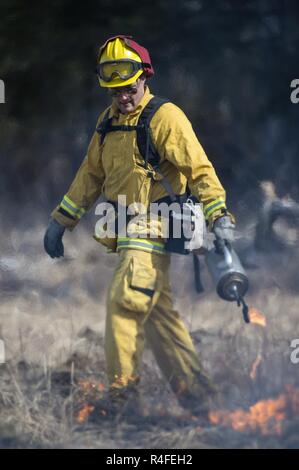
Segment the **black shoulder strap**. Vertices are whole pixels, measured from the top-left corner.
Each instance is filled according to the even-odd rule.
[[[109,118],[110,108],[106,111],[103,119],[96,130],[100,135],[101,139],[100,143],[102,144],[107,133],[115,131],[136,131],[136,135],[138,148],[141,155],[144,160],[144,164],[146,169],[148,168],[148,163],[152,166],[155,171],[159,172],[160,156],[153,142],[150,130],[150,123],[154,115],[161,106],[170,100],[156,96],[154,96],[145,107],[140,115],[136,126],[117,125],[113,127],[112,122],[113,118]],[[176,197],[169,182],[165,176],[160,182],[163,186],[170,197],[171,201],[175,201]],[[149,176],[153,177],[153,171],[148,171]]]
[[[154,96],[148,103],[143,110],[139,117],[138,123],[137,136],[137,143],[139,151],[145,162],[145,168],[149,162],[154,168],[159,165],[160,157],[157,151],[153,142],[150,130],[150,122],[154,115],[161,106],[165,103],[170,102],[167,99],[156,96]]]
[[[145,162],[146,169],[149,162],[154,169],[159,166],[160,157],[153,142],[150,130],[150,123],[154,115],[163,104],[168,102],[167,99],[156,96],[154,96],[145,107],[140,115],[136,126],[127,126],[123,125],[119,126],[112,125],[113,118],[109,118],[110,106],[104,115],[103,119],[96,129],[96,131],[100,134],[101,138],[100,143],[102,144],[107,133],[114,131],[131,131],[136,130],[137,136],[137,143],[139,151]]]
[[[100,135],[101,137],[100,144],[102,144],[105,138],[107,133],[111,132],[120,131],[138,131],[140,126],[139,123],[137,126],[125,125],[112,125],[113,117],[109,118],[110,108],[109,108],[105,114],[103,119],[99,125],[96,129],[96,130]]]

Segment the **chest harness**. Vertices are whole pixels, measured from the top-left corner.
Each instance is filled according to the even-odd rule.
[[[181,204],[187,201],[189,196],[188,187],[186,193],[179,195],[175,194],[169,181],[163,175],[160,170],[160,156],[154,144],[150,130],[150,123],[154,115],[163,104],[169,102],[167,99],[156,96],[154,96],[145,107],[142,111],[136,125],[112,125],[113,117],[109,117],[110,107],[106,112],[102,121],[96,129],[100,137],[100,144],[103,144],[105,138],[108,133],[118,131],[123,131],[127,132],[136,131],[138,150],[144,161],[144,168],[146,169],[148,176],[154,179],[154,174],[157,173],[163,177],[159,182],[167,192],[168,196],[162,198],[154,202],[159,203],[164,202],[168,203],[177,202]],[[190,252],[184,248],[184,242],[187,240],[183,237],[178,239],[172,237],[172,224],[170,221],[169,228],[169,237],[165,245],[166,251],[174,252],[187,255]],[[170,213],[170,220],[173,214]]]

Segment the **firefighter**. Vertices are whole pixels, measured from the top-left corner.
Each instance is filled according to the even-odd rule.
[[[119,194],[126,195],[126,204],[141,203],[147,207],[152,202],[167,200],[169,186],[177,198],[185,194],[187,185],[195,198],[202,203],[207,225],[221,237],[230,241],[233,235],[234,217],[227,211],[224,190],[212,166],[198,140],[187,117],[180,108],[170,102],[161,102],[151,117],[148,134],[159,160],[159,166],[144,161],[139,140],[138,119],[154,99],[146,82],[155,73],[148,51],[130,37],[121,35],[108,39],[99,51],[97,70],[100,86],[106,88],[112,99],[112,104],[100,115],[85,157],[70,187],[60,203],[53,211],[44,239],[45,250],[53,258],[63,256],[64,252],[62,240],[65,229],[72,230],[100,196],[104,196],[106,200],[116,203]],[[110,252],[118,252],[118,265],[113,277],[108,294],[105,339],[105,349],[110,401],[125,408],[131,396],[137,396],[140,366],[145,338],[150,346],[163,374],[182,406],[201,416],[207,415],[210,404],[210,397],[215,395],[216,389],[203,369],[190,336],[179,314],[173,307],[169,279],[170,254],[165,247],[165,239],[157,234],[156,238],[148,237],[147,227],[141,236],[121,236],[97,238]],[[162,184],[164,176],[169,185]]]

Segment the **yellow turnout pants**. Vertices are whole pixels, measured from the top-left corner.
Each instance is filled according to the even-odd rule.
[[[177,312],[173,308],[170,289],[169,276],[170,255],[153,253],[134,249],[122,249],[119,255],[119,263],[116,270],[108,293],[105,344],[108,379],[112,388],[125,387],[138,381],[140,363],[146,338],[153,352],[159,366],[164,376],[179,399],[190,396],[205,399],[207,395],[215,390],[207,376],[204,372],[188,331]]]

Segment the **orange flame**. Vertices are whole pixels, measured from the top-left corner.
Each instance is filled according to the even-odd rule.
[[[282,433],[283,423],[289,412],[299,414],[299,390],[295,390],[291,385],[286,388],[286,393],[280,395],[275,399],[270,399],[262,400],[250,407],[248,411],[240,409],[231,412],[223,410],[210,412],[209,417],[211,423],[217,426],[217,424],[233,428],[234,430],[242,432],[247,431],[260,431],[263,435],[280,434]]]
[[[261,326],[264,327],[266,326],[266,319],[264,315],[258,310],[252,307],[249,307],[249,311],[248,313],[250,321],[250,323],[256,324]]]
[[[255,380],[257,375],[257,371],[258,367],[262,360],[262,355],[259,353],[252,365],[251,371],[250,372],[250,376],[252,380]]]
[[[90,414],[94,411],[94,406],[91,406],[87,404],[83,406],[83,407],[78,413],[76,417],[76,421],[81,424],[85,422],[88,418]]]
[[[263,400],[250,407],[249,411],[245,411],[240,409],[230,412],[222,411],[210,413],[210,421],[214,424],[219,424],[230,427],[237,431],[256,431],[260,430],[263,435],[271,434],[274,430],[274,434],[281,434],[282,423],[285,418],[285,414],[284,410],[286,405],[284,396],[280,396],[275,400]]]
[[[101,397],[103,392],[105,388],[104,384],[93,381],[87,380],[81,380],[78,382],[77,399],[77,403],[80,408],[75,417],[76,421],[80,424],[86,422],[91,413],[95,410],[95,406],[90,404],[90,400],[93,402]]]

